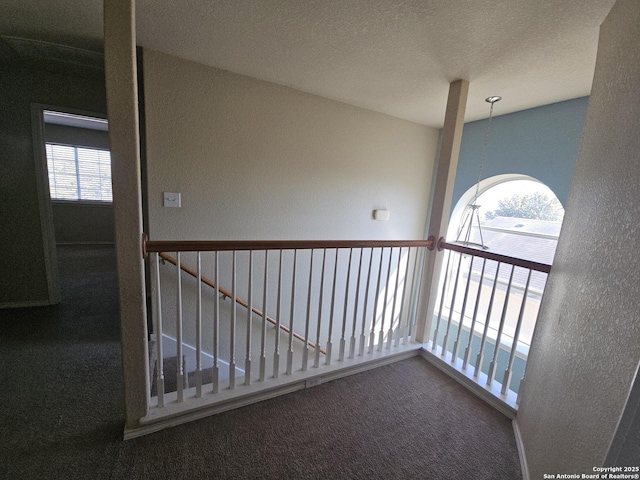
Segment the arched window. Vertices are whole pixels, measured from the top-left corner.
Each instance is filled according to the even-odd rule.
[[[509,256],[550,264],[552,263],[564,214],[564,208],[551,189],[532,177],[516,174],[495,176],[482,181],[478,187],[474,186],[463,195],[453,210],[446,239],[451,242],[468,242],[473,246],[480,246],[493,252]]]
[[[461,363],[468,362],[475,370],[475,375],[484,374],[503,382],[508,368],[510,377],[508,388],[517,394],[524,370],[547,277],[546,273],[527,269],[505,260],[499,262],[494,259],[483,260],[481,255],[459,254],[450,249],[441,274],[437,305],[430,333],[430,340]],[[554,192],[534,178],[523,175],[511,174],[489,178],[465,192],[452,211],[447,236],[448,243],[458,243],[497,254],[552,265],[564,211]],[[470,229],[468,221],[472,213],[474,221]]]

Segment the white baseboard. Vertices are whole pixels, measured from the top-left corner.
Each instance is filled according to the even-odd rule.
[[[502,413],[510,419],[514,419],[517,413],[516,396],[513,392],[509,391],[507,395],[500,395],[501,384],[494,380],[490,388],[480,385],[486,382],[486,374],[480,373],[477,380],[473,375],[473,368],[469,369],[463,373],[461,366],[462,361],[458,359],[454,362],[451,361],[451,352],[446,352],[444,357],[434,354],[429,347],[431,344],[425,344],[419,354],[427,361],[475,394],[491,406]]]
[[[48,300],[37,300],[35,301],[13,302],[0,303],[0,309],[18,308],[35,307],[55,305]]]
[[[523,480],[528,480],[530,479],[524,446],[522,441],[522,437],[518,426],[517,419],[513,419],[512,423],[514,431],[515,439],[519,457],[522,471]]]
[[[55,246],[89,246],[93,245],[98,246],[115,246],[115,241],[74,241],[72,242],[57,242]]]

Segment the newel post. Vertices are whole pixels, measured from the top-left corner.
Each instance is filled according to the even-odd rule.
[[[444,124],[441,134],[439,153],[435,167],[435,180],[431,193],[429,213],[426,229],[426,237],[433,237],[436,241],[446,235],[451,206],[452,196],[460,148],[469,84],[466,80],[458,80],[451,83],[450,86]],[[443,256],[437,248],[426,252],[424,258],[422,280],[419,296],[418,310],[416,319],[417,323],[414,340],[421,343],[426,343],[429,339],[429,334],[431,326]]]
[[[135,428],[148,411],[149,397],[149,376],[145,298],[144,264],[140,249],[140,241],[142,234],[142,214],[136,58],[135,41],[135,0],[104,0],[104,29],[105,73],[112,168],[113,198],[120,311],[122,354],[125,394],[125,403],[127,428]]]

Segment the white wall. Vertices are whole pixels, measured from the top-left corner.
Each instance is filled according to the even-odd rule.
[[[438,132],[431,128],[244,76],[205,66],[150,50],[144,50],[144,79],[148,173],[149,233],[152,239],[421,239],[423,234]],[[182,193],[182,209],[162,208],[162,195],[165,191]],[[392,216],[387,223],[372,220],[372,209],[389,208]]]
[[[114,244],[114,217],[112,204],[96,203],[64,202],[52,202],[53,222],[54,223],[56,244],[60,245],[67,244]]]
[[[149,232],[151,239],[421,239],[423,234],[438,132],[434,129],[248,77],[212,68],[150,50],[143,50],[148,178]],[[174,268],[163,268],[163,287],[165,310],[165,332],[175,336]],[[185,282],[184,335],[186,343],[195,344],[193,285]],[[296,294],[295,332],[303,333],[306,316],[306,289]],[[228,358],[226,343],[230,301],[222,303],[221,356]],[[284,277],[282,322],[288,324],[291,282],[288,272]],[[204,350],[211,352],[210,297],[205,299]],[[246,309],[239,309],[238,360],[243,359]],[[162,206],[163,192],[181,192],[182,208],[167,208]],[[276,266],[271,266],[269,315],[275,317]],[[298,282],[305,284],[309,275],[309,257],[306,251],[298,266]],[[318,291],[314,291],[310,339],[316,338]],[[391,211],[390,221],[382,222],[372,219],[372,210],[385,207]],[[245,267],[239,271],[239,296],[247,299]],[[257,274],[255,303],[262,309],[262,277]],[[337,292],[344,292],[346,268],[340,266]],[[228,287],[229,265],[221,267],[221,285]],[[209,256],[202,259],[206,274],[210,276],[211,260]],[[324,317],[328,316],[331,296],[324,296]],[[322,342],[327,340],[328,318],[323,319]],[[263,253],[256,256],[256,272],[262,271]],[[259,333],[260,320],[256,318],[254,336]],[[319,265],[314,265],[314,277],[319,277]],[[193,266],[193,258],[185,254],[184,259]],[[278,257],[274,251],[270,263]]]
[[[521,433],[532,479],[543,478],[543,473],[593,473],[592,467],[602,465],[626,401],[640,357],[640,256],[640,198],[637,191],[640,174],[640,113],[637,106],[640,102],[640,4],[635,0],[619,0],[602,26],[596,69],[583,140],[578,158],[553,268],[549,278],[529,359],[517,422]]]

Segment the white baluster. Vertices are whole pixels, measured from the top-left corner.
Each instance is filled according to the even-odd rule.
[[[220,313],[219,270],[219,255],[217,251],[214,254],[214,301],[213,324],[213,355],[212,378],[212,393],[218,393],[219,389],[219,323]]]
[[[508,305],[510,299],[510,295],[515,267],[516,266],[511,265],[511,271],[504,302],[501,317],[494,350],[487,377],[487,386],[491,385],[493,381],[497,364],[497,359],[500,348],[502,334],[506,318]]]
[[[358,273],[356,288],[356,291],[354,307],[352,327],[352,332],[350,340],[349,357],[351,359],[353,359],[355,355],[356,336],[357,322],[357,316],[359,300],[359,296],[361,275],[362,266],[363,248],[360,248],[359,258]]]
[[[345,351],[345,337],[347,318],[349,291],[350,278],[353,249],[351,248],[349,251],[349,255],[347,277],[345,290],[345,294],[343,316],[341,335],[340,343],[338,360],[343,362]],[[336,261],[337,264],[337,258]]]
[[[418,247],[414,256],[413,266],[411,276],[411,283],[408,291],[409,293],[408,309],[404,324],[403,338],[404,338],[403,342],[405,345],[409,343],[409,337],[411,333],[411,326],[414,313],[414,304],[417,304],[418,291],[415,287],[415,279],[417,271],[417,265],[420,254],[420,247]],[[405,293],[406,289],[407,275],[409,275],[409,263],[411,255],[411,247],[409,250],[407,257],[407,265],[405,277]],[[404,298],[403,300],[403,309],[405,305]]]
[[[308,346],[309,338],[310,318],[311,308],[312,288],[313,270],[313,261],[314,251],[312,248],[310,251],[310,258],[309,279],[308,286],[307,307],[304,338],[304,343],[302,361],[302,371],[307,371],[308,365],[308,358],[309,350]]]
[[[452,356],[451,358],[452,362],[456,361],[459,345],[461,333],[463,329],[464,324],[464,320],[470,285],[471,273],[472,275],[473,256],[470,260],[464,295],[460,318],[458,329],[452,352]]]
[[[362,324],[360,340],[359,349],[359,356],[363,356],[366,344],[365,330],[366,326],[366,316],[368,304],[369,291],[370,287],[371,272],[373,264],[373,247],[370,250],[370,255],[365,293],[365,298],[363,310],[362,320]]]
[[[249,253],[249,263],[248,286],[248,299],[247,316],[246,339],[246,348],[245,371],[245,385],[250,385],[251,381],[251,368],[252,328],[253,290],[252,292],[253,276],[253,249]]]
[[[280,340],[281,318],[282,289],[282,272],[283,252],[280,248],[279,255],[278,286],[277,291],[277,307],[276,320],[275,339],[273,363],[273,378],[279,378],[279,359],[280,355],[279,348]]]
[[[520,406],[520,402],[522,391],[522,387],[524,384],[525,379],[526,375],[526,362],[525,364],[525,371],[523,372],[523,376],[521,377],[520,386],[516,399],[516,405]]]
[[[407,287],[408,280],[409,276],[409,263],[411,255],[411,247],[409,247],[406,255],[406,259],[404,272],[404,276],[402,290],[402,297],[400,303],[400,309],[398,319],[399,327],[398,329],[399,333],[396,339],[396,347],[398,346],[401,338],[405,339],[405,335],[408,335],[408,330],[407,326],[408,320],[408,314],[406,319],[404,319],[405,306],[407,297],[406,297],[408,288]],[[410,298],[412,296],[410,292]],[[403,341],[406,343],[406,340]]]
[[[486,340],[491,319],[492,310],[494,301],[498,277],[501,265],[501,263],[498,263],[494,280],[490,299],[485,320],[485,324],[480,346],[479,351],[477,357],[476,364],[474,372],[474,377],[478,377],[480,371],[481,371],[484,354],[484,348],[486,344]]]
[[[201,262],[201,252],[197,251],[197,282],[198,286],[197,291],[197,301],[196,324],[196,369],[195,373],[196,385],[196,398],[200,398],[202,395],[202,365],[201,361],[202,355],[202,340],[201,336],[202,332],[202,285]]]
[[[450,305],[446,331],[444,337],[441,355],[443,358],[446,354],[450,330],[451,325],[454,311],[456,297],[457,293],[458,283],[461,266],[462,259],[462,255],[458,253],[459,259],[454,282],[453,289],[452,297]]]
[[[236,368],[235,357],[235,341],[237,321],[237,314],[236,301],[237,297],[236,278],[236,268],[237,264],[236,259],[237,250],[233,250],[232,255],[232,290],[231,309],[230,342],[229,378],[229,389],[232,390],[235,388],[235,372]]]
[[[435,351],[437,347],[437,339],[440,327],[441,318],[443,313],[445,297],[446,297],[448,283],[447,282],[449,274],[449,267],[451,259],[452,253],[449,249],[447,252],[447,261],[446,266],[444,271],[445,273],[443,281],[441,288],[440,297],[440,305],[438,311],[438,315],[436,321],[436,326],[433,337],[432,342],[432,351]]]
[[[326,248],[324,248],[323,251],[320,287],[319,305],[316,338],[315,354],[314,367],[317,368],[319,367],[320,355],[320,346],[321,322],[322,318],[323,296],[325,274],[326,254]]]
[[[381,323],[379,335],[378,351],[381,351],[383,346],[384,340],[384,330],[389,290],[389,283],[391,274],[391,270],[393,251],[393,247],[391,247],[389,251],[389,259],[386,277],[385,282],[385,291],[383,303],[383,310],[381,319]]]
[[[177,394],[177,401],[182,403],[183,399],[184,373],[182,361],[183,354],[182,351],[182,292],[181,269],[181,256],[180,252],[176,252],[177,264],[177,289],[176,308],[177,312],[176,333],[176,346],[177,350],[176,357]]]
[[[467,345],[463,359],[463,363],[462,368],[464,371],[467,368],[472,348],[472,341],[474,337],[475,333],[475,328],[477,317],[481,296],[484,279],[484,275],[486,263],[486,258],[483,258],[481,272],[479,280],[477,293],[473,316],[472,321],[470,328],[470,332],[468,341]],[[470,266],[473,267],[473,260]]]
[[[293,251],[293,268],[292,279],[291,302],[290,318],[289,331],[289,340],[287,354],[287,361],[286,374],[291,375],[293,366],[293,349],[294,327],[295,300],[296,282],[296,273],[297,255],[297,251],[295,248]]]
[[[418,247],[414,264],[414,272],[412,278],[412,292],[414,292],[412,299],[408,327],[408,336],[412,336],[416,324],[416,320],[419,297],[419,293],[422,287],[422,283],[424,279],[423,272],[423,261],[425,254],[425,247]],[[404,341],[408,344],[408,339]]]
[[[531,277],[532,277],[532,270],[529,270],[525,288],[519,314],[515,332],[513,337],[513,341],[508,362],[503,377],[501,394],[506,395],[511,380],[513,363],[517,349],[517,345],[524,315],[526,302],[528,295]]]
[[[184,354],[182,357],[182,368],[184,373],[182,382],[183,390],[187,390],[189,382],[188,379],[188,373],[186,357]]]
[[[330,308],[330,316],[327,345],[325,357],[325,364],[329,365],[331,363],[332,347],[332,333],[334,320],[335,304],[335,293],[337,276],[338,256],[340,250],[336,249],[335,254],[334,267],[332,287],[332,292]]]
[[[374,302],[374,306],[373,321],[370,333],[369,354],[373,354],[375,343],[375,328],[377,320],[377,312],[379,300],[379,296],[382,274],[384,251],[384,246],[380,250],[380,259],[378,271],[377,283],[375,297]]]
[[[156,251],[154,255],[155,263],[156,287],[156,300],[157,304],[156,313],[156,323],[155,327],[156,337],[157,367],[156,387],[157,395],[158,407],[164,407],[164,376],[163,353],[163,341],[162,302],[161,294],[160,271],[160,264],[159,255]]]
[[[400,316],[398,316],[398,324],[394,331],[393,327],[395,323],[395,312],[398,294],[400,274],[402,253],[402,247],[400,247],[398,254],[398,260],[396,268],[396,281],[393,300],[391,317],[389,330],[387,344],[387,348],[390,348],[393,337],[395,332],[395,346],[397,347],[399,343],[400,333]]]
[[[264,381],[266,373],[266,340],[267,318],[268,294],[268,257],[269,251],[265,249],[265,264],[264,275],[263,298],[263,302],[261,334],[261,343],[260,364],[259,381]]]

